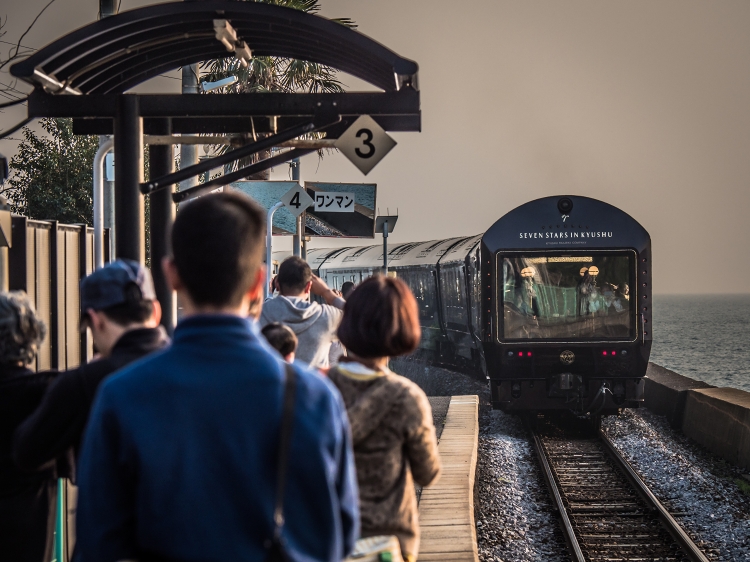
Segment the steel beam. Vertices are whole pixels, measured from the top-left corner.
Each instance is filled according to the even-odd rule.
[[[157,298],[160,303],[162,311],[161,323],[171,335],[176,322],[176,303],[175,296],[168,284],[162,268],[162,259],[170,254],[167,243],[175,215],[175,206],[172,200],[172,194],[174,190],[174,183],[157,192],[150,197],[150,257],[151,269]],[[160,177],[169,175],[173,170],[174,165],[173,150],[172,145],[151,145],[149,149],[149,177]],[[169,119],[164,118],[162,122],[162,134],[168,135],[170,131]]]
[[[164,177],[158,176],[153,178],[141,185],[140,190],[145,194],[153,193],[159,190],[165,182],[170,183],[179,182],[189,178],[195,177],[202,173],[217,167],[274,147],[279,143],[293,139],[303,134],[311,132],[321,127],[337,122],[340,118],[337,116],[326,119],[315,120],[319,123],[309,122],[255,142],[185,168]]]
[[[323,110],[345,115],[419,115],[420,92],[409,89],[396,92],[302,93],[298,94],[276,93],[261,93],[206,95],[195,96],[175,94],[137,94],[141,117],[216,117],[311,116]],[[117,95],[110,94],[102,95],[70,96],[48,94],[36,89],[28,99],[28,117],[115,117]]]
[[[206,192],[242,179],[248,176],[271,168],[307,154],[314,151],[314,149],[305,149],[297,148],[266,159],[241,169],[237,171],[217,178],[185,191],[177,192],[173,194],[173,200],[178,203],[187,200],[191,199]]]
[[[249,133],[254,130],[259,134],[273,133],[272,129],[267,118],[238,117],[234,118],[224,117],[181,117],[172,119],[172,129],[174,134],[218,134]],[[408,114],[406,115],[372,115],[373,119],[385,130],[391,132],[410,132],[419,131],[421,127],[420,114]],[[85,134],[108,135],[113,133],[113,124],[111,118],[83,118],[79,117],[73,119],[73,134]],[[277,119],[277,129],[282,130],[306,121],[311,116],[281,117]],[[351,115],[342,117],[342,126],[334,126],[327,133],[328,138],[334,138],[340,136],[348,126],[359,116]],[[148,135],[154,133],[151,124],[153,118],[146,118],[144,122],[144,133]]]
[[[139,188],[143,175],[143,154],[142,137],[143,123],[139,113],[139,96],[125,94],[118,97],[116,101],[115,136],[115,190],[116,206],[115,210],[116,246],[116,257],[132,259],[141,263],[145,263],[144,228],[144,204]]]

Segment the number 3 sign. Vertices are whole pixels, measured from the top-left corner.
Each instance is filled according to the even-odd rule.
[[[397,144],[374,119],[367,115],[363,115],[356,120],[335,143],[336,147],[365,175]]]

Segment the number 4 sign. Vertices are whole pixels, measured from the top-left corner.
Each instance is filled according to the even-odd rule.
[[[363,115],[356,120],[335,143],[336,147],[365,175],[397,144],[374,119],[367,115]]]
[[[298,183],[295,187],[293,187],[282,196],[280,200],[292,214],[293,216],[297,217],[308,207],[315,202]]]

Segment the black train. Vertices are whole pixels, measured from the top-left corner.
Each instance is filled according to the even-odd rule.
[[[389,273],[407,282],[419,302],[423,338],[419,355],[434,362],[474,373],[489,380],[493,407],[509,411],[570,410],[579,414],[611,414],[624,407],[638,407],[643,395],[643,382],[651,347],[651,249],[649,233],[625,212],[598,200],[576,196],[554,197],[533,200],[506,214],[481,236],[396,245],[389,250]],[[307,257],[313,268],[335,289],[347,281],[358,282],[382,269],[382,247],[375,245],[366,247],[310,250]]]

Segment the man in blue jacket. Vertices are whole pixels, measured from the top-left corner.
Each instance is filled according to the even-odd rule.
[[[86,431],[80,458],[77,556],[81,562],[113,562],[129,559],[191,561],[265,561],[273,529],[278,453],[285,376],[283,360],[263,341],[254,322],[246,319],[249,305],[261,295],[265,276],[262,264],[264,217],[260,208],[240,193],[224,193],[205,196],[181,207],[172,231],[172,254],[163,267],[183,306],[183,318],[175,330],[172,346],[111,376],[100,387]],[[296,368],[297,384],[290,451],[287,468],[282,541],[290,560],[339,562],[350,551],[359,532],[358,491],[346,412],[340,397],[328,381],[307,369]]]

